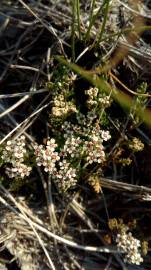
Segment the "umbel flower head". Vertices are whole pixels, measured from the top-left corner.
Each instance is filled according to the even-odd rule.
[[[25,176],[29,176],[30,173],[32,169],[31,167],[25,164],[24,163],[25,156],[27,152],[26,150],[25,141],[25,136],[23,135],[14,140],[11,140],[7,141],[1,156],[2,160],[7,164],[7,163],[10,165],[6,167],[6,174],[11,178],[24,178]]]
[[[116,241],[117,245],[119,250],[126,252],[125,253],[124,261],[130,264],[134,264],[139,265],[143,262],[143,259],[140,252],[141,243],[140,240],[137,239],[133,237],[131,232],[127,232],[126,230],[122,230],[117,234]]]
[[[18,138],[15,140],[9,140],[7,141],[5,147],[4,145],[4,149],[2,153],[2,158],[6,163],[10,163],[15,164],[19,162],[20,163],[22,163],[24,161],[24,157],[26,153],[25,142],[25,136],[22,135],[22,136]]]
[[[115,240],[117,244],[118,249],[123,253],[124,259],[125,262],[131,264],[139,265],[143,262],[142,253],[142,242],[134,237],[130,231],[130,229],[132,229],[136,227],[136,221],[135,219],[128,223],[128,225],[126,225],[123,221],[123,219],[118,219],[114,218],[109,220],[108,224],[110,229],[111,230],[116,232],[116,236]],[[145,252],[147,252],[147,248],[145,248]]]
[[[16,166],[14,166],[10,168],[6,168],[6,175],[7,173],[8,177],[13,178],[24,178],[25,176],[29,176],[32,168],[31,167],[26,165],[22,163],[16,163]]]
[[[79,155],[79,149],[85,158],[85,159],[88,164],[97,163],[103,163],[105,160],[105,149],[103,145],[103,142],[109,140],[111,137],[109,131],[101,130],[101,129],[96,119],[95,120],[96,116],[92,113],[88,113],[87,116],[84,115],[80,113],[77,116],[77,122],[79,123],[73,124],[70,122],[65,121],[63,125],[62,124],[62,129],[64,136],[65,140],[66,139],[63,151],[64,155],[71,154],[71,158]]]
[[[61,94],[57,96],[54,99],[53,104],[54,106],[52,108],[52,115],[57,117],[61,117],[67,114],[72,112],[76,112],[76,106],[72,103],[74,102],[69,101],[66,101],[64,96]]]
[[[65,159],[65,156],[72,153],[75,149],[73,145],[72,147],[68,147],[69,141],[67,140],[66,144],[65,144],[63,149],[60,154],[55,150],[57,146],[55,139],[51,138],[53,139],[48,139],[46,146],[35,144],[34,147],[34,153],[36,157],[36,162],[38,166],[43,166],[46,173],[47,171],[48,173],[55,182],[60,190],[65,191],[76,184],[77,180],[76,179],[76,169],[72,167],[70,163]],[[75,140],[71,140],[72,144],[74,145]],[[67,155],[63,155],[63,150],[66,154]],[[58,161],[60,160],[60,155],[62,159],[62,161]]]
[[[58,186],[58,187],[61,191],[65,191],[69,189],[70,188],[75,186],[77,182],[77,170],[71,166],[71,164],[64,159],[62,162],[59,162],[59,168],[57,172],[52,175],[52,179],[54,179]]]
[[[46,147],[45,147],[42,145],[35,144],[34,147],[34,153],[36,158],[36,162],[38,166],[43,166],[45,171],[50,173],[51,175],[56,169],[56,163],[60,158],[58,152],[55,151],[57,144],[55,143],[55,139],[51,138],[53,139],[48,139],[47,142]]]
[[[135,137],[129,142],[128,146],[131,150],[135,152],[142,151],[144,148],[144,144],[140,141],[141,140]]]

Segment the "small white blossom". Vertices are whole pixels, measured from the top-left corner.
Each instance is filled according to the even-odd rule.
[[[85,91],[86,94],[92,98],[97,97],[99,90],[98,88],[94,87],[95,88],[91,88]]]
[[[108,132],[110,131],[106,131],[102,130],[101,132],[101,136],[104,141],[108,141],[111,137],[110,133]]]

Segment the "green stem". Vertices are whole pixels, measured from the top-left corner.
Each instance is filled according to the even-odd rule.
[[[108,15],[109,7],[110,0],[105,0],[104,4],[103,5],[105,4],[104,18],[103,19],[101,30],[99,34],[98,40],[96,44],[96,46],[97,48],[102,40],[102,36],[103,36],[106,24]]]
[[[71,37],[71,43],[72,57],[72,61],[75,62],[75,30],[76,26],[75,28],[76,22],[76,0],[72,0],[72,22]]]
[[[98,16],[103,8],[105,4],[105,1],[103,4],[99,9],[95,15],[93,15],[93,12],[94,8],[92,5],[92,8],[90,9],[92,9],[90,14],[89,21],[89,26],[87,31],[85,35],[85,41],[89,40],[90,38],[90,33],[91,29],[95,22]],[[95,0],[93,0],[94,2],[95,4]],[[93,3],[91,4],[93,5]]]
[[[76,1],[77,7],[77,20],[78,26],[79,38],[81,41],[81,34],[80,21],[80,4],[79,0]]]
[[[89,26],[87,31],[85,35],[85,41],[89,39],[90,37],[90,31],[95,21],[96,17],[96,14],[95,16],[93,15],[94,11],[95,4],[96,0],[92,0],[91,10],[90,13],[89,22]]]

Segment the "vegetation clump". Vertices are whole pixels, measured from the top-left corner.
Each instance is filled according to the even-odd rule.
[[[151,28],[148,2],[136,0],[132,3],[106,0],[102,1],[91,0],[86,2],[82,0],[64,1],[26,1],[22,0],[12,1],[2,0],[0,8],[1,36],[0,80],[2,84],[0,99],[0,216],[1,247],[0,252],[0,268],[5,269],[37,270],[42,269],[82,269],[86,270],[91,269],[150,269],[150,224],[149,204],[151,199],[150,176],[150,143],[151,112],[150,107],[150,56],[151,52],[148,32]],[[146,174],[147,180],[143,179]]]

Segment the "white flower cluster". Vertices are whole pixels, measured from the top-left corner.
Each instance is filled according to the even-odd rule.
[[[144,148],[144,144],[140,141],[141,140],[136,137],[134,137],[130,143],[129,141],[129,145],[128,145],[130,149],[134,151],[135,152],[142,151]]]
[[[86,94],[93,98],[97,97],[99,90],[97,87],[93,87],[85,91]]]
[[[71,135],[72,136],[67,137],[67,138],[63,147],[62,152],[61,150],[61,155],[64,157],[70,156],[71,158],[78,157],[79,157],[80,151],[80,146],[82,142],[83,141],[79,138],[81,137],[75,137]]]
[[[79,126],[75,124],[70,123],[72,122],[65,121],[63,125],[62,126],[63,135],[65,139],[66,139],[72,136],[76,136],[77,134],[77,137],[79,133],[80,135],[82,131],[80,126]]]
[[[55,139],[48,139],[47,142],[46,147],[45,147],[42,145],[35,144],[33,147],[34,147],[34,153],[36,157],[36,162],[38,166],[43,166],[45,171],[50,173],[51,175],[55,170],[56,172],[56,163],[60,158],[58,152],[55,151],[57,144],[55,143]]]
[[[10,164],[12,166],[6,168],[6,172],[9,177],[12,178],[18,177],[19,178],[24,178],[25,176],[29,176],[30,173],[32,168],[31,167],[24,164],[24,159],[26,154],[25,141],[25,136],[22,135],[22,136],[13,141],[14,140],[8,141],[7,141],[4,149],[2,153],[2,160],[5,162]]]
[[[105,154],[104,150],[103,141],[106,141],[110,139],[111,137],[109,133],[109,131],[100,130],[100,128],[97,124],[97,126],[93,128],[90,134],[89,139],[88,141],[85,141],[84,145],[84,149],[86,153],[87,156],[86,159],[89,164],[91,164],[94,162],[99,163],[103,163],[105,160]]]
[[[77,182],[76,175],[77,177],[77,171],[76,169],[71,167],[70,163],[69,164],[64,158],[62,162],[59,162],[59,170],[55,172],[52,176],[52,180],[53,178],[56,182],[60,190],[65,191],[70,188],[75,186]]]
[[[22,163],[16,163],[16,166],[9,168],[8,166],[5,171],[9,178],[23,178],[30,175],[30,173],[32,169],[31,167],[26,165]]]
[[[102,140],[98,137],[96,136],[92,138],[91,141],[85,141],[84,146],[84,150],[86,154],[86,161],[90,164],[95,163],[93,162],[98,163],[103,163],[105,160],[105,155],[104,148],[102,144]]]
[[[66,101],[64,96],[60,94],[61,95],[59,95],[55,97],[53,102],[54,106],[52,108],[52,115],[58,117],[60,117],[69,113],[70,112],[75,112],[77,111],[76,106],[72,103],[74,102],[68,101]]]
[[[110,96],[101,96],[103,97],[99,97],[98,100],[99,105],[100,105],[105,108],[109,107],[111,103],[111,99]]]
[[[140,250],[141,244],[139,240],[133,237],[131,232],[123,231],[121,231],[121,232],[117,234],[116,240],[118,248],[122,251],[125,252],[125,256],[124,261],[130,264],[134,264],[139,265],[143,262],[143,259],[141,255]]]
[[[77,180],[76,179],[76,169],[72,168],[70,164],[66,160],[62,152],[60,154],[57,152],[55,150],[57,146],[55,139],[51,138],[53,139],[48,139],[46,146],[35,144],[34,147],[34,153],[36,157],[36,162],[38,166],[43,166],[46,173],[47,171],[51,177],[55,181],[58,186],[58,188],[64,191],[65,191],[76,184]],[[70,150],[68,147],[69,142],[64,146],[64,150],[66,150],[66,154],[69,153],[73,152],[74,154],[74,149],[72,149],[70,144]],[[60,156],[63,157],[62,163],[60,160]]]
[[[86,116],[81,113],[77,114],[76,117],[78,123],[77,124],[66,121],[64,123],[62,126],[62,130],[64,133],[64,138],[67,138],[72,135],[73,136],[80,136],[84,137],[89,136],[92,129],[97,129],[96,124],[97,123],[93,124],[94,121],[97,116],[92,112],[88,112],[87,116]]]
[[[80,150],[84,157],[85,155],[86,160],[90,165],[94,162],[99,163],[103,163],[105,160],[105,154],[104,150],[103,141],[108,141],[111,137],[108,131],[101,130],[99,124],[95,120],[96,116],[94,114],[90,113],[89,113],[87,117],[80,113],[77,117],[78,124],[73,124],[69,122],[66,121],[62,126],[62,130],[64,131],[64,137],[66,140],[63,151],[63,152],[66,157],[68,153],[72,156],[71,157],[79,156],[79,152]]]
[[[88,106],[92,107],[96,105],[97,107],[97,105],[101,107],[105,108],[109,107],[111,103],[111,99],[110,96],[105,95],[105,93],[101,93],[98,88],[94,87],[95,88],[91,88],[85,91],[85,94],[88,95],[88,102],[87,100]]]

